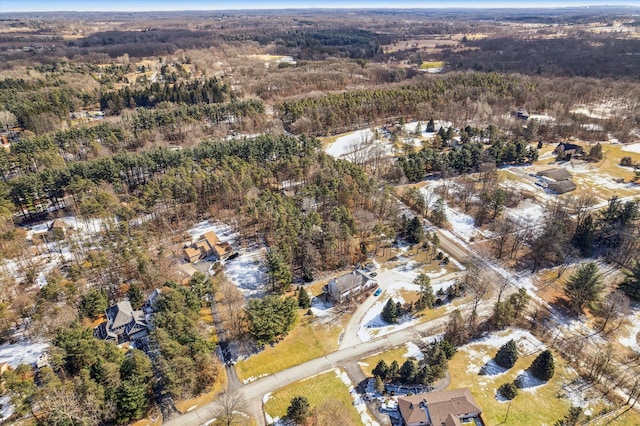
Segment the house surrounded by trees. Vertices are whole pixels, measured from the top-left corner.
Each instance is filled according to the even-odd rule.
[[[476,425],[484,425],[481,415],[482,411],[468,388],[462,388],[444,391],[418,394],[398,398],[398,406],[404,425],[409,426],[456,426],[474,421]]]
[[[122,301],[110,307],[105,311],[106,315],[106,321],[100,324],[95,328],[94,333],[95,337],[104,340],[111,341],[117,344],[133,341],[148,335],[148,326],[143,310],[134,310],[129,301]]]
[[[355,270],[352,272],[341,276],[337,278],[331,279],[324,289],[329,298],[335,302],[342,302],[352,297],[376,286],[377,285],[376,281],[371,279],[364,271],[359,270]]]
[[[199,237],[195,243],[191,246],[184,249],[184,253],[185,259],[192,263],[197,261],[202,258],[214,256],[221,260],[229,258],[233,250],[231,246],[228,242],[222,242],[214,231],[209,231]]]

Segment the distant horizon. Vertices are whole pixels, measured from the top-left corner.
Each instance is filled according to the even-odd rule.
[[[270,2],[251,0],[239,0],[235,1],[225,0],[213,2],[209,0],[187,0],[180,2],[169,0],[114,0],[102,3],[83,0],[27,0],[23,1],[3,0],[0,4],[0,13],[93,12],[132,12],[209,11],[266,10],[299,9],[382,9],[386,10],[405,9],[471,9],[475,10],[488,9],[554,9],[572,7],[640,7],[640,1],[617,1],[613,4],[607,4],[606,0],[566,0],[562,1],[544,0],[530,0],[524,4],[500,0],[479,1],[467,0],[451,0],[445,3],[432,1],[406,1],[400,0],[390,5],[390,1],[370,0],[349,0],[343,1],[331,0],[321,1],[279,0]]]

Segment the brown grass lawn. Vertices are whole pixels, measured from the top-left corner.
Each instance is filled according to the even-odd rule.
[[[497,388],[504,383],[513,381],[520,370],[526,370],[538,354],[533,354],[519,359],[514,367],[503,374],[494,376],[479,376],[477,368],[467,371],[472,361],[468,352],[463,350],[456,353],[449,364],[451,379],[449,389],[464,387],[469,387],[475,398],[483,410],[483,416],[489,425],[507,424],[511,426],[550,425],[564,416],[571,405],[562,386],[577,378],[577,374],[567,366],[565,362],[555,354],[556,368],[554,377],[547,383],[532,390],[521,390],[511,403],[499,402],[495,397]],[[632,411],[618,419],[615,423],[604,423],[620,425],[640,425],[640,418],[636,412]],[[473,351],[491,356],[495,355],[498,349],[479,344],[472,346]],[[602,400],[595,399],[590,407],[594,415],[604,407]],[[506,423],[503,423],[508,409],[509,415]]]
[[[389,366],[395,359],[400,365],[408,359],[403,356],[407,353],[407,345],[402,345],[391,350],[373,355],[363,359],[358,363],[365,376],[369,377],[373,376],[372,370],[375,368],[379,361],[384,360]]]
[[[335,371],[330,371],[302,381],[294,383],[279,390],[273,393],[268,401],[264,405],[265,412],[273,418],[277,416],[281,418],[285,416],[287,408],[292,398],[296,396],[305,396],[309,401],[312,409],[316,408],[326,401],[331,400],[336,400],[341,402],[347,409],[354,424],[363,424],[359,414],[352,404],[353,400],[348,391],[348,387],[337,376]]]
[[[290,333],[284,339],[273,346],[268,346],[261,352],[236,364],[236,370],[240,380],[271,374],[330,353],[336,350],[338,346],[338,338],[343,329],[343,322],[346,318],[339,319],[334,324],[326,324],[316,318],[305,316],[301,313],[300,321]]]

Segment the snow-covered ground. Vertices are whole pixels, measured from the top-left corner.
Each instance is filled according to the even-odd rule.
[[[412,342],[408,342],[404,345],[407,347],[407,352],[402,356],[405,358],[413,358],[419,361],[423,359],[424,358],[424,354],[416,344]]]
[[[467,373],[472,374],[483,374],[489,378],[500,374],[499,367],[492,362],[493,358],[487,354],[486,348],[497,349],[512,339],[516,342],[520,355],[528,355],[546,349],[546,346],[530,333],[523,330],[510,328],[504,331],[492,334],[486,337],[471,342],[461,347],[458,351],[466,352],[469,358],[469,363],[467,367]],[[482,351],[477,350],[480,346],[484,347]]]
[[[504,211],[506,215],[518,220],[525,219],[527,223],[534,223],[544,217],[545,212],[545,208],[539,204],[527,200],[522,202],[515,208],[508,208]]]
[[[251,247],[249,248],[243,248],[238,250],[238,256],[224,262],[223,270],[226,277],[243,292],[244,296],[251,297],[260,296],[266,292],[267,278],[266,279],[267,269],[264,260],[266,256],[266,248],[262,247]],[[192,242],[196,241],[203,234],[213,231],[222,242],[229,242],[235,250],[236,247],[237,233],[234,232],[232,227],[226,224],[218,222],[203,221],[195,225],[186,232],[192,237]]]
[[[368,412],[366,404],[364,400],[361,396],[355,389],[348,375],[343,371],[339,369],[334,369],[336,374],[348,388],[350,394],[354,400],[353,404],[356,409],[360,415],[361,420],[363,425],[368,426],[379,426],[379,423],[378,423],[372,419]]]
[[[326,150],[327,154],[337,158],[342,157],[352,152],[354,148],[364,142],[372,141],[374,135],[371,129],[365,129],[349,133],[336,139],[336,141]]]
[[[261,295],[268,291],[267,284],[267,268],[264,261],[266,254],[266,248],[254,248],[256,249],[239,250],[239,256],[233,259],[226,261],[223,269],[225,276],[241,290],[246,297],[256,297]]]
[[[11,398],[9,394],[0,396],[0,425],[13,414],[16,408],[11,404]]]
[[[39,355],[46,351],[49,346],[48,344],[38,343],[19,343],[17,344],[8,344],[0,345],[0,363],[5,362],[9,364],[12,368],[16,368],[20,364],[34,364]]]
[[[398,324],[389,324],[384,321],[381,316],[382,310],[390,297],[396,302],[404,303],[405,302],[401,295],[401,291],[408,291],[419,292],[420,286],[412,283],[420,272],[417,262],[413,261],[409,261],[393,269],[381,269],[378,273],[376,279],[379,285],[384,291],[370,309],[365,313],[358,326],[357,334],[359,339],[364,342],[370,340],[374,337],[379,337],[401,329],[410,327],[416,323],[417,319],[407,316],[400,318]],[[455,280],[448,280],[443,282],[431,283],[434,293],[441,289],[445,289],[452,285]]]
[[[624,330],[618,340],[619,343],[635,351],[640,353],[640,345],[637,338],[640,332],[640,312],[636,311],[633,315],[629,315],[627,319],[630,323],[630,325],[624,327]]]
[[[635,143],[630,145],[626,145],[620,150],[627,152],[639,153],[640,155],[640,143]]]
[[[196,224],[194,226],[187,230],[187,232],[192,238],[192,242],[194,242],[203,234],[213,231],[222,242],[228,242],[232,245],[237,236],[233,231],[232,227],[226,224],[219,222],[211,222],[207,220]]]

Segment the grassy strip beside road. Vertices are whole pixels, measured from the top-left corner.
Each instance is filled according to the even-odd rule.
[[[327,401],[338,401],[345,409],[348,415],[351,420],[351,424],[361,424],[362,422],[359,414],[352,404],[354,400],[349,393],[348,388],[342,380],[337,376],[335,371],[330,371],[292,384],[274,392],[264,406],[265,412],[273,418],[277,416],[281,418],[285,416],[288,407],[292,398],[296,396],[305,396],[309,401],[312,410],[320,406]]]
[[[272,347],[268,346],[261,352],[237,363],[236,368],[238,376],[241,381],[275,373],[316,358],[321,357],[334,351],[338,348],[338,338],[343,329],[342,319],[328,325],[319,319],[301,314],[301,317],[297,326],[281,341]]]

